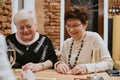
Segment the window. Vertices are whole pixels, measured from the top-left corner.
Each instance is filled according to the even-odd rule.
[[[103,0],[66,0],[65,3],[65,11],[69,10],[70,8],[71,7],[75,5],[80,6],[87,6],[89,9],[89,22],[87,30],[90,31],[98,32],[101,36],[102,38],[103,36]],[[66,31],[65,29],[65,36],[64,34],[65,38],[65,39],[69,37],[69,36]]]

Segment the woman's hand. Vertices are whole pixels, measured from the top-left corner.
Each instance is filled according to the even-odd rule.
[[[32,71],[28,69],[29,70],[22,71],[22,76],[24,80],[35,80],[35,77]]]
[[[60,63],[56,66],[56,70],[60,73],[65,74],[69,71],[69,67],[64,63]]]
[[[36,64],[32,63],[29,63],[25,64],[23,67],[22,65],[22,69],[23,71],[28,69],[34,72],[36,71],[43,70],[43,65],[40,63]]]
[[[71,71],[71,73],[76,75],[77,74],[87,74],[87,69],[85,65],[83,64],[78,64],[80,65],[76,65]]]

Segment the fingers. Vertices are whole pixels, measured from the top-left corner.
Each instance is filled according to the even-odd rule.
[[[72,74],[86,74],[87,73],[87,69],[85,65],[81,64],[76,66],[71,70]]]
[[[23,66],[22,67],[23,72],[24,71],[30,69],[30,71],[32,67],[30,66],[34,63],[28,63]]]
[[[30,63],[26,64],[23,66],[22,67],[23,72],[25,70],[29,70],[27,69],[32,70],[34,66],[34,64],[33,63]]]
[[[69,71],[69,69],[67,65],[63,63],[62,63],[58,65],[57,66],[56,70],[60,73],[65,74]]]
[[[26,63],[23,67],[22,65],[22,70],[24,71],[29,69],[30,70],[34,72],[37,71],[42,70],[42,65],[39,64],[29,63],[27,65]]]

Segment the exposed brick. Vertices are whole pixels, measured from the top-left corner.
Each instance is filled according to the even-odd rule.
[[[37,12],[37,18],[39,18],[38,23],[38,25],[40,25],[43,26],[40,24],[39,23],[42,22],[45,24],[43,25],[44,29],[44,34],[48,36],[53,42],[53,45],[59,47],[60,45],[60,0],[50,0],[50,4],[48,1],[49,0],[36,0],[39,2],[36,3],[36,7],[39,8],[36,12]],[[40,17],[41,13],[39,12],[43,12],[44,16],[43,14],[42,17]],[[41,2],[41,6],[40,4]],[[44,18],[44,22],[43,20]]]
[[[3,5],[1,9],[0,7],[0,24],[1,22],[0,27],[0,33],[1,33],[6,36],[7,35],[11,34],[12,33],[11,26],[11,22],[12,18],[11,20],[12,14],[12,7],[11,2],[12,4],[11,0],[4,0],[4,4]]]

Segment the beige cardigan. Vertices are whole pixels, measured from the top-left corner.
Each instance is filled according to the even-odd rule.
[[[91,57],[92,49],[96,48],[99,49],[100,49],[101,57],[100,56],[100,61],[101,62],[97,63],[97,71],[103,71],[108,70],[113,68],[113,60],[112,60],[109,52],[103,40],[97,33],[88,31],[87,30],[86,35],[84,39],[83,47],[80,53],[79,58],[77,62],[77,64],[85,64],[87,68],[89,74],[90,73],[91,73],[95,71],[94,68],[95,67],[94,63],[91,63]],[[68,38],[68,39],[64,41],[64,44],[62,49],[62,53],[60,59],[61,60],[67,64],[68,64],[68,55],[70,51],[70,48],[73,38]],[[70,61],[71,65],[73,65],[75,61],[75,57],[77,56],[81,43],[81,40],[77,40],[79,41],[74,41],[74,44],[72,48],[71,58]]]

